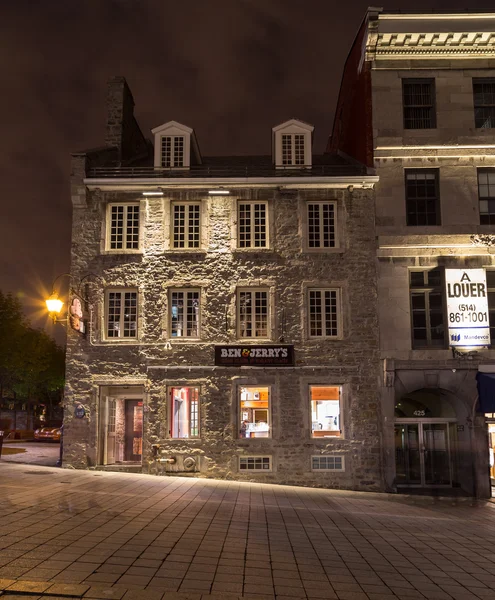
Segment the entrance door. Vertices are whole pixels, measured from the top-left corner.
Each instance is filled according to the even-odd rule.
[[[141,461],[142,451],[143,419],[143,401],[131,400],[125,399],[125,438],[124,461]]]
[[[396,479],[396,485],[425,487],[434,486],[452,486],[452,470],[451,441],[449,435],[449,423],[417,422],[396,422],[395,427]]]

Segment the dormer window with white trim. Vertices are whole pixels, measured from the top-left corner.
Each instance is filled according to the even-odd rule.
[[[180,167],[184,167],[184,136],[161,136],[161,166],[167,168]]]
[[[277,126],[272,129],[272,156],[276,168],[309,168],[312,164],[312,153],[311,153],[313,126],[295,119],[290,120]]]
[[[154,136],[154,168],[175,169],[187,169],[194,165],[201,164],[201,158],[194,130],[175,121],[170,121],[162,125],[153,129],[152,132]]]

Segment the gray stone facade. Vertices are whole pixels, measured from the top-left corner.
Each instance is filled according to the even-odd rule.
[[[119,178],[113,153],[120,157],[119,140],[126,137],[114,132],[107,149],[73,155],[72,199],[73,203],[72,274],[74,283],[85,277],[87,334],[69,331],[67,351],[67,383],[65,397],[64,460],[65,468],[105,468],[108,456],[108,410],[115,410],[111,444],[122,447],[121,399],[136,399],[143,410],[142,459],[129,467],[157,475],[176,474],[362,490],[384,490],[381,447],[381,415],[377,383],[380,378],[376,272],[375,265],[374,178],[348,165],[324,176],[308,171],[300,178],[271,171],[269,177],[248,176],[240,182],[219,178],[203,181],[186,172],[150,181],[143,177]],[[215,367],[214,346],[293,344],[296,364],[290,367]],[[238,339],[237,289],[268,289],[269,306],[268,335],[262,341]],[[240,436],[239,390],[255,386],[269,389],[271,436],[247,439]],[[331,339],[310,337],[308,330],[308,289],[339,289],[339,336]],[[309,386],[337,386],[340,390],[340,436],[312,438]],[[107,338],[106,291],[127,289],[137,291],[137,338],[132,340]],[[138,203],[140,218],[139,249],[120,253],[108,249],[108,205]],[[170,391],[175,385],[199,389],[199,438],[175,439],[171,436]],[[172,337],[170,289],[200,289],[200,335],[198,340]],[[236,207],[240,201],[268,202],[268,248],[239,248]],[[335,202],[339,243],[336,248],[307,249],[307,202]],[[174,249],[170,233],[173,202],[197,202],[201,207],[201,243],[198,249]],[[312,470],[312,456],[344,457],[341,471]],[[239,458],[248,457],[271,457],[271,470],[240,471]],[[229,188],[229,195],[208,195],[211,185]],[[126,468],[126,462],[112,452],[113,468]],[[164,195],[143,197],[142,191],[159,188]],[[84,406],[84,417],[76,418],[74,408]],[[108,168],[104,175],[92,171],[94,166]]]

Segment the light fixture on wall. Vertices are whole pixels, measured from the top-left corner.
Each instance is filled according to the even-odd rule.
[[[163,196],[164,194],[163,190],[162,190],[159,188],[155,190],[143,191],[142,194],[144,196]]]
[[[79,279],[68,273],[64,273],[56,277],[52,285],[52,292],[45,302],[49,315],[53,323],[58,323],[63,325],[70,324],[72,328],[82,334],[86,334],[86,323],[85,314],[88,303],[89,305],[88,291],[86,287],[90,278],[94,278],[99,279],[104,285],[104,281],[100,276],[93,273],[88,273]],[[70,306],[67,306],[65,317],[61,318],[60,316],[65,303],[60,297],[59,285],[60,280],[66,276],[69,280],[69,289],[68,294]]]
[[[230,193],[230,191],[221,187],[217,189],[215,189],[209,190],[208,193],[210,195],[229,195]]]

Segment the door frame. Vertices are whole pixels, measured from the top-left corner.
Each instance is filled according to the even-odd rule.
[[[105,466],[107,465],[107,439],[106,435],[108,427],[108,399],[119,400],[137,400],[143,402],[143,442],[144,444],[145,424],[144,415],[145,397],[145,393],[123,393],[111,394],[112,388],[109,386],[107,394],[103,395],[100,394],[99,403],[99,409],[98,413],[101,418],[99,419],[98,436],[98,465]],[[134,464],[142,464],[143,455],[141,455],[141,461],[133,461]]]
[[[409,425],[418,424],[418,442],[423,445],[423,425],[434,424],[443,424],[447,425],[446,429],[447,433],[447,448],[449,463],[449,475],[450,483],[446,484],[425,484],[425,461],[424,450],[420,450],[420,469],[421,483],[399,483],[395,485],[399,488],[449,488],[453,487],[453,479],[454,475],[453,468],[453,456],[455,451],[454,442],[451,438],[449,425],[457,423],[459,419],[453,418],[394,418],[394,430],[396,425]]]

